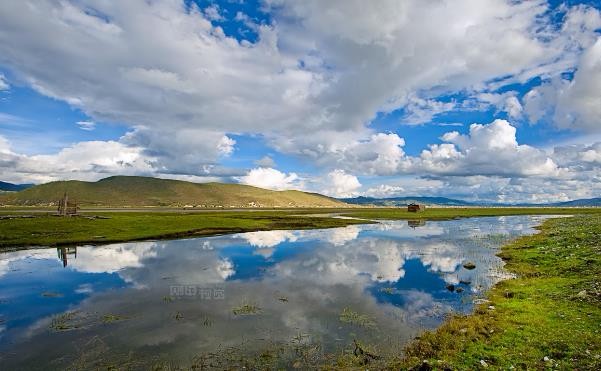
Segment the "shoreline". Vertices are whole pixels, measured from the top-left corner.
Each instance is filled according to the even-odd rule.
[[[539,233],[521,237],[503,246],[497,255],[506,262],[505,267],[508,272],[517,275],[514,279],[500,281],[486,293],[486,302],[476,305],[472,314],[464,315],[454,315],[445,321],[436,329],[424,332],[405,347],[403,356],[389,361],[386,367],[392,369],[482,369],[490,367],[494,369],[556,368],[565,369],[601,369],[601,247],[597,246],[601,232],[601,216],[575,216],[568,218],[554,218],[546,220],[538,227]],[[568,250],[574,241],[580,241],[576,250]],[[572,269],[563,269],[566,264]]]

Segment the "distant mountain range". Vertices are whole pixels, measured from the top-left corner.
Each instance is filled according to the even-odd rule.
[[[16,184],[5,182],[0,181],[0,191],[11,192],[15,192],[23,190],[31,187],[35,185],[31,184]]]
[[[541,206],[572,207],[588,207],[601,206],[601,198],[581,199],[563,202],[538,204],[526,203],[517,203],[513,204],[505,203],[483,202],[470,202],[461,200],[442,197],[422,197],[416,196],[384,198],[376,198],[359,196],[355,198],[344,198],[340,200],[346,203],[360,205],[389,206],[404,206],[411,203],[417,203],[429,205],[448,206],[517,206],[532,207]]]
[[[462,200],[453,199],[442,197],[403,197],[381,198],[376,198],[360,196],[355,198],[342,198],[341,201],[352,204],[361,205],[390,206],[404,206],[411,203],[415,203],[435,205],[456,206],[466,206],[475,205],[474,203],[470,203]]]
[[[11,192],[0,194],[0,205],[27,205],[52,206],[67,192],[70,199],[83,206],[131,207],[152,206],[218,208],[266,207],[340,207],[349,206],[338,200],[323,195],[292,190],[288,191],[274,191],[241,184],[207,183],[197,183],[148,177],[124,176],[113,176],[96,182],[74,181],[60,181],[34,186],[18,192]]]
[[[601,198],[593,198],[589,199],[580,199],[564,202],[550,204],[553,206],[577,207],[590,206],[601,206]]]

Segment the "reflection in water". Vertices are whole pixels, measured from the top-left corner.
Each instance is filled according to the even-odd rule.
[[[206,354],[230,347],[242,353],[255,354],[275,344],[290,344],[302,340],[302,344],[319,344],[320,353],[335,352],[350,345],[355,337],[364,343],[378,344],[379,351],[394,353],[423,327],[435,327],[449,311],[468,312],[482,292],[507,275],[502,268],[502,261],[495,256],[496,248],[512,237],[533,232],[532,227],[540,223],[541,217],[517,216],[497,218],[478,218],[436,222],[408,221],[388,221],[377,224],[323,230],[265,231],[196,239],[116,244],[98,247],[58,248],[58,257],[49,249],[11,252],[0,255],[0,361],[10,368],[29,368],[50,362],[57,369],[77,364],[96,365],[95,361],[132,357],[145,360],[148,365],[162,360],[181,365],[189,364],[192,355]],[[356,313],[369,321],[370,327],[340,319],[342,313]],[[468,261],[476,263],[476,269],[468,270],[461,266]],[[453,292],[446,289],[448,283],[462,288]]]
[[[68,261],[70,254],[74,260],[77,256],[77,247],[58,247],[57,250],[58,255],[59,259],[63,262],[63,267],[66,267],[68,265]]]
[[[407,225],[412,228],[415,228],[422,227],[426,225],[426,221],[422,219],[417,219],[419,220],[409,220],[407,221]]]

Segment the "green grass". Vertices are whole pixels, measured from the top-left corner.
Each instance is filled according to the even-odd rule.
[[[466,316],[455,316],[449,319],[436,331],[426,332],[406,348],[404,358],[388,362],[391,369],[407,369],[421,365],[425,359],[434,369],[482,369],[482,360],[492,369],[562,369],[601,370],[601,215],[590,215],[571,218],[560,218],[546,221],[538,235],[523,237],[503,248],[501,256],[507,263],[507,268],[518,275],[517,279],[504,281],[494,287],[489,293],[489,302],[478,306],[474,314]]]
[[[302,217],[291,211],[258,211],[254,212],[222,212],[184,213],[132,213],[126,212],[104,213],[93,213],[110,219],[90,219],[83,217],[69,217],[65,218],[41,214],[33,218],[0,220],[0,248],[16,248],[24,246],[51,246],[84,243],[103,243],[164,238],[177,238],[262,230],[327,228],[344,226],[359,223],[359,221],[320,217]]]
[[[407,212],[406,208],[365,208],[354,210],[349,210],[343,215],[369,219],[389,219],[422,220],[420,219],[433,220],[441,220],[465,217],[507,216],[512,215],[563,215],[586,214],[601,214],[601,208],[561,208],[551,207],[537,208],[533,207],[529,208],[497,207],[495,208],[428,208],[424,211],[415,213],[411,212]]]

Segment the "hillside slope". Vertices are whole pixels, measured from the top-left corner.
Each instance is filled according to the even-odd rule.
[[[245,185],[217,183],[194,183],[190,182],[146,177],[114,176],[94,182],[74,181],[59,181],[40,185],[15,193],[0,195],[0,204],[9,205],[53,205],[66,191],[71,200],[75,200],[82,206],[165,206],[182,207],[188,205],[202,207],[333,207],[349,206],[337,200],[322,195],[296,191],[273,191]]]

